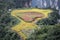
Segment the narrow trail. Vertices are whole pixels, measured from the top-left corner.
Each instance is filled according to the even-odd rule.
[[[38,25],[35,24],[38,20],[48,17],[48,15],[50,12],[53,12],[51,10],[42,10],[42,9],[40,10],[40,9],[29,9],[29,10],[27,9],[26,10],[14,10],[11,12],[11,15],[17,18],[18,20],[22,21],[19,24],[11,28],[13,31],[17,32],[18,35],[20,35],[23,38],[23,40],[25,40],[27,37],[29,37],[29,35],[31,35],[31,33],[33,33],[35,29],[37,29],[38,28]],[[35,17],[38,17],[34,21],[32,21]],[[37,13],[34,15],[34,13]],[[43,16],[40,15],[42,14]],[[33,13],[33,12],[35,12]],[[27,14],[29,14],[27,15]],[[32,12],[32,13],[31,12]],[[31,13],[31,14],[30,13]],[[24,20],[23,20],[24,19]]]

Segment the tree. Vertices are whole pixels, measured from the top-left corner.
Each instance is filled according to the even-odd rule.
[[[27,7],[25,8],[32,6],[30,5],[32,0],[14,0],[16,8],[22,8]]]
[[[39,25],[53,25],[58,23],[57,20],[58,20],[60,16],[59,17],[58,11],[54,11],[48,15],[49,17],[38,21],[36,24]],[[48,24],[48,22],[49,22],[49,23]]]
[[[12,27],[12,26],[17,24],[18,23],[17,19],[11,16],[9,11],[7,10],[9,6],[10,8],[10,4],[12,9],[12,6],[13,2],[12,4],[9,0],[9,2],[6,0],[0,0],[0,40],[20,40],[20,36],[18,35],[16,35],[18,34],[12,31],[11,32],[9,28]],[[11,1],[12,1],[13,0],[11,0]]]
[[[42,25],[44,26],[35,33],[30,36],[31,37],[26,40],[60,40],[60,25],[58,24],[56,25]]]

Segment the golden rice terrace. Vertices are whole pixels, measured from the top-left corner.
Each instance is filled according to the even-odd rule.
[[[31,35],[34,31],[35,30],[39,29],[38,28],[38,27],[39,26],[34,23],[37,22],[39,20],[44,19],[42,18],[47,18],[49,13],[53,12],[51,11],[53,10],[45,9],[24,9],[18,10],[20,9],[14,9],[16,10],[12,10],[11,15],[15,17],[19,20],[21,21],[21,22],[11,28],[13,32],[14,31],[17,32],[18,36],[19,34],[23,40],[24,40],[30,36],[28,35]]]

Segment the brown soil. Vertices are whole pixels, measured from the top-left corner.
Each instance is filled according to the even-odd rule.
[[[30,22],[35,21],[37,17],[38,18],[42,18],[44,15],[44,14],[36,12],[26,12],[19,14],[23,16],[17,16],[20,18],[25,21]]]

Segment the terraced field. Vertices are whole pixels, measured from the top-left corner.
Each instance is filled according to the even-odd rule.
[[[13,10],[12,9],[11,15],[15,17],[22,22],[18,23],[18,25],[13,26],[11,29],[16,32],[17,32],[17,34],[21,36],[23,40],[24,40],[31,35],[34,31],[35,30],[39,29],[38,28],[38,25],[34,24],[39,20],[40,20],[44,18],[47,18],[49,13],[53,11],[48,9],[47,10],[39,9],[26,9],[22,10],[21,8],[21,10],[17,9]]]

